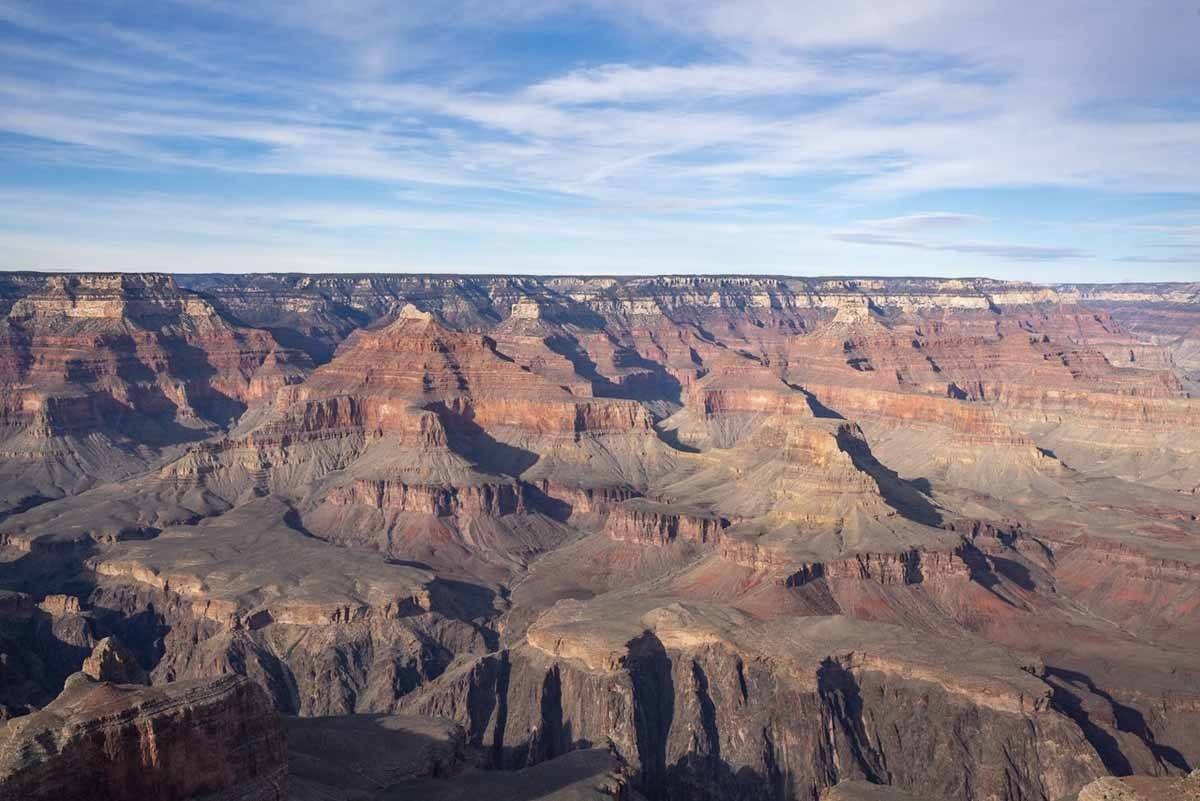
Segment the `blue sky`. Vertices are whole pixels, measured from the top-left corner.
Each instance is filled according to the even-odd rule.
[[[751,272],[755,273],[981,275],[1044,281],[1200,280],[1200,7],[1194,0],[791,2],[692,0],[293,1],[0,2],[0,266],[7,269],[151,269],[185,271],[429,271],[555,273]]]

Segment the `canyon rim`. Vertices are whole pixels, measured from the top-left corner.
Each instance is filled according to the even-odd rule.
[[[1189,772],[1200,763],[1200,311],[1200,284],[1041,285],[985,279],[803,278],[729,276],[567,277],[6,273],[1,276],[0,611],[0,799],[346,799],[459,798],[792,799],[897,798],[1038,801],[1195,791]]]
[[[1200,7],[1195,0],[74,0],[0,0],[0,801],[1200,801]]]

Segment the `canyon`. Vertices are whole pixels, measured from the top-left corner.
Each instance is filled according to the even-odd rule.
[[[1194,793],[1200,764],[1200,284],[1043,285],[982,279],[733,276],[571,277],[567,276],[0,273],[0,798],[347,799],[459,798],[1068,801]]]

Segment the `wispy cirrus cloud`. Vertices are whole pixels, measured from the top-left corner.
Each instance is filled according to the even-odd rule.
[[[1087,251],[1075,248],[988,242],[946,242],[926,241],[883,234],[864,232],[840,232],[832,235],[835,239],[852,244],[897,247],[915,250],[945,252],[972,255],[984,255],[1019,261],[1058,261],[1068,259],[1083,259],[1094,255]]]
[[[941,228],[974,225],[986,222],[987,218],[980,215],[939,211],[921,211],[888,218],[867,219],[860,221],[860,225],[875,229],[907,229],[932,227]]]
[[[624,64],[611,64],[572,72],[534,85],[527,90],[528,96],[555,104],[626,103],[698,101],[705,99],[760,98],[784,95],[805,95],[826,96],[882,88],[891,82],[886,76],[863,71],[836,71],[820,65],[794,60],[775,63],[726,63],[641,67]]]
[[[547,228],[585,237],[644,226],[650,216],[681,236],[712,243],[695,268],[729,269],[715,258],[790,227],[822,241],[818,263],[853,269],[872,245],[910,252],[917,268],[949,253],[1004,272],[1009,262],[1153,257],[1147,249],[1192,241],[1183,227],[1108,227],[1104,241],[1084,244],[1077,226],[1048,222],[1024,245],[1026,218],[1052,189],[1131,209],[1167,194],[1200,207],[1200,111],[1183,99],[1200,80],[1196,15],[1179,17],[1177,9],[1116,4],[1086,9],[1058,0],[1023,7],[987,0],[966,9],[947,0],[921,0],[895,7],[705,0],[392,3],[352,0],[336,15],[325,4],[172,0],[170,15],[104,1],[85,9],[25,2],[0,2],[0,159],[77,173],[84,192],[119,195],[127,182],[165,187],[169,195],[241,193],[247,206],[291,189],[324,193],[324,212],[338,218],[443,220],[446,205],[475,213],[478,195],[502,197]],[[980,213],[982,192],[1021,192],[1025,202]],[[482,258],[488,253],[489,226],[465,223]],[[580,255],[564,250],[563,270]],[[106,168],[110,179],[86,178]],[[1132,36],[1148,46],[1125,47]]]
[[[1200,268],[1200,250],[1187,255],[1157,257],[1153,256],[1127,256],[1121,257],[1117,260],[1124,263],[1144,264],[1175,265],[1194,265]]]

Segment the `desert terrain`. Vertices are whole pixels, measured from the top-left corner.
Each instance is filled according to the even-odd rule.
[[[0,799],[304,800],[501,799],[1077,801],[1198,797],[1200,758],[1200,284],[1040,285],[972,278],[560,277],[345,274],[190,275],[0,273]]]

